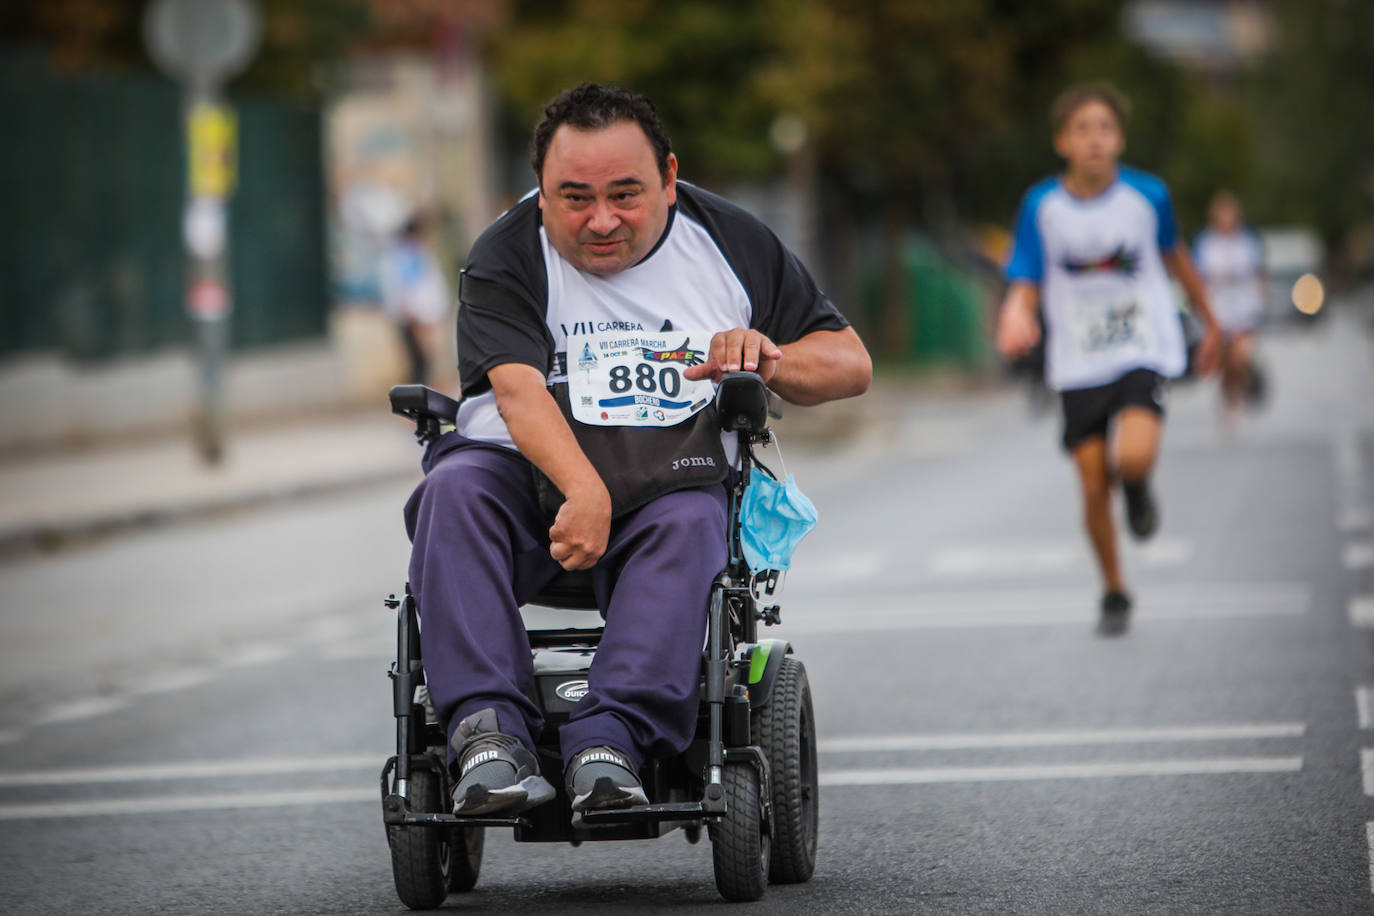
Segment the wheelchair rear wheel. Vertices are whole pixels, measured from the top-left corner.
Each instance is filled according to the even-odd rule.
[[[722,896],[731,901],[751,901],[759,899],[766,890],[770,853],[770,838],[765,820],[758,772],[752,764],[735,762],[725,764],[723,778],[728,812],[722,820],[711,825],[710,830],[714,871],[717,887]]]
[[[483,829],[479,827],[438,828],[411,826],[387,826],[396,891],[403,904],[412,909],[432,909],[442,904],[449,893],[471,890],[479,876],[484,843]],[[410,773],[409,797],[412,811],[428,813],[444,813],[447,809],[442,781],[438,772],[416,766]]]
[[[799,883],[807,881],[814,873],[818,831],[818,777],[816,739],[811,694],[805,669],[801,661],[788,657],[783,660],[769,702],[754,713],[753,730],[756,740],[768,758],[772,798],[773,830],[769,880],[774,883]]]

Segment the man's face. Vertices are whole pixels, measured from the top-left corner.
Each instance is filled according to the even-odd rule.
[[[1102,101],[1092,100],[1082,104],[1071,113],[1054,138],[1055,151],[1066,160],[1071,171],[1099,175],[1112,171],[1124,147],[1124,138],[1121,127],[1113,110]]]
[[[666,179],[660,174],[650,141],[636,122],[621,122],[600,130],[583,130],[564,124],[557,129],[546,152],[539,189],[539,203],[546,235],[561,256],[581,270],[598,275],[611,275],[634,265],[652,250],[666,228],[669,209],[676,199],[676,158],[669,154]]]

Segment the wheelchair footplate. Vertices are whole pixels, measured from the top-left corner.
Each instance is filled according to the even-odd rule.
[[[606,824],[632,823],[641,821],[700,820],[725,815],[726,809],[723,801],[718,803],[698,802],[663,803],[621,808],[612,808],[582,812],[580,821],[587,826]]]

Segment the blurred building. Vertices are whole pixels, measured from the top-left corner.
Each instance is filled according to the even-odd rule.
[[[430,217],[438,231],[432,240],[439,260],[449,274],[450,288],[456,289],[456,272],[472,240],[499,211],[491,165],[488,88],[477,58],[460,43],[427,53],[409,47],[361,54],[339,64],[331,78],[332,91],[324,114],[327,134],[325,169],[328,184],[332,290],[336,310],[331,323],[350,370],[351,384],[362,397],[396,380],[400,355],[389,323],[381,313],[378,271],[381,255],[404,222],[417,213]],[[450,373],[456,365],[455,333],[443,334],[448,350],[436,363]]]

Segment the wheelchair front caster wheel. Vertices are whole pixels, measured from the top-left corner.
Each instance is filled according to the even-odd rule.
[[[752,764],[744,763],[726,763],[723,775],[728,814],[710,827],[714,871],[717,887],[722,896],[731,901],[751,901],[759,899],[766,890],[770,858],[770,840],[760,788],[759,774]]]
[[[426,827],[390,825],[386,827],[391,854],[395,886],[401,902],[411,909],[432,909],[441,905],[449,893],[471,890],[478,880],[484,845],[483,827]],[[446,795],[440,776],[436,771],[416,767],[410,774],[409,800],[412,812],[443,813],[447,812]]]

